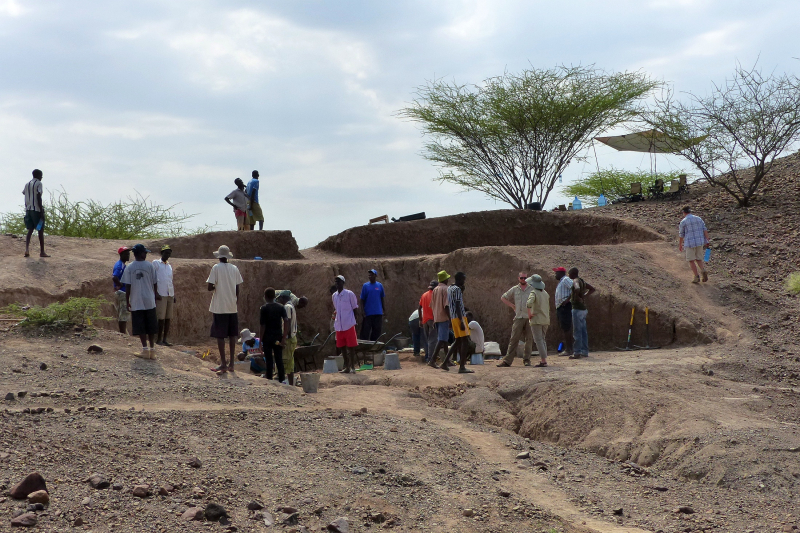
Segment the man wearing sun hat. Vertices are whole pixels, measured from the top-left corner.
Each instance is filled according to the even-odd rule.
[[[151,263],[147,261],[147,253],[151,252],[142,244],[137,244],[131,248],[135,260],[129,265],[125,269],[120,280],[126,287],[126,306],[131,313],[132,335],[139,336],[143,349],[135,355],[145,359],[155,359],[155,353],[154,341],[157,330],[156,302],[159,298],[155,269]]]
[[[161,299],[156,301],[156,310],[158,322],[158,330],[156,344],[167,346],[173,346],[167,340],[171,321],[173,317],[173,307],[176,300],[174,291],[172,266],[168,262],[172,252],[169,245],[165,244],[161,249],[161,257],[152,262],[156,272],[156,278]]]
[[[529,278],[529,282],[533,289],[527,300],[527,310],[533,336],[540,358],[540,363],[534,366],[541,367],[547,367],[547,358],[546,333],[550,323],[550,304],[549,295],[545,290],[545,284],[540,275],[535,274]]]
[[[552,269],[558,282],[555,292],[555,303],[558,322],[563,334],[563,340],[564,350],[558,355],[569,356],[573,355],[573,353],[572,310],[571,299],[573,282],[567,275],[567,270],[563,267],[556,267]]]
[[[438,354],[441,349],[445,349],[445,361],[447,357],[448,342],[450,331],[451,319],[448,295],[448,282],[451,276],[444,270],[437,273],[437,278],[438,284],[434,289],[431,296],[430,305],[433,312],[434,328],[434,333],[437,339],[437,342],[428,360],[428,365],[432,367],[437,368],[436,362]]]
[[[127,307],[126,294],[125,285],[120,281],[124,272],[126,264],[130,259],[130,247],[123,246],[118,248],[117,252],[119,256],[119,260],[114,265],[112,271],[112,280],[115,293],[115,304],[117,311],[118,324],[119,332],[124,334],[127,333],[127,324],[130,319],[130,313]]]
[[[238,306],[239,286],[243,283],[243,279],[237,267],[227,261],[234,258],[228,246],[222,245],[213,255],[220,261],[213,266],[207,280],[208,290],[213,292],[212,298],[209,310],[212,314],[212,324],[210,332],[210,336],[217,339],[221,365],[213,370],[218,373],[223,373],[234,370],[234,355],[236,348],[236,339],[238,335]],[[230,362],[226,365],[225,342],[227,338],[229,342],[230,352]]]
[[[368,271],[369,281],[363,284],[360,296],[361,305],[363,310],[363,318],[360,338],[364,340],[376,341],[380,337],[384,315],[384,300],[385,294],[383,286],[377,279],[377,270],[372,269]]]

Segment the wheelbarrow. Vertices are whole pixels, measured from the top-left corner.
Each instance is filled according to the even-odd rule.
[[[296,371],[303,372],[308,372],[322,369],[323,361],[322,353],[324,348],[330,339],[334,336],[335,332],[331,332],[322,344],[313,344],[319,338],[319,333],[314,337],[309,345],[295,347],[294,355]]]
[[[387,333],[383,333],[376,341],[358,340],[358,345],[355,349],[356,357],[356,362],[363,361],[363,364],[367,364],[368,359],[374,368],[374,357],[376,353],[380,352],[397,337],[401,336],[402,334],[398,333],[385,342],[381,342],[380,339]],[[361,356],[359,359],[359,353]]]

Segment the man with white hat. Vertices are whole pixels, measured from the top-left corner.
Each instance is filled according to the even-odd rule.
[[[250,360],[250,371],[260,375],[265,373],[266,369],[261,342],[249,329],[245,328],[240,333],[240,337],[238,342],[242,344],[242,351],[237,358],[243,362],[246,358]]]
[[[342,275],[337,275],[335,279],[336,290],[332,295],[332,300],[335,311],[334,325],[336,333],[336,346],[341,349],[345,364],[344,373],[355,373],[355,349],[358,344],[355,326],[356,320],[354,311],[358,308],[358,302],[354,293],[344,288],[346,278]]]
[[[237,267],[227,261],[234,258],[228,246],[222,245],[213,255],[219,259],[219,263],[213,266],[207,280],[208,290],[213,292],[209,310],[212,314],[212,324],[210,332],[210,336],[217,339],[221,364],[212,371],[223,373],[234,370],[234,355],[236,348],[236,340],[238,333],[238,306],[239,286],[243,283],[243,279]],[[225,343],[226,337],[229,341],[230,353],[230,362],[226,366]]]
[[[545,336],[550,323],[550,302],[549,295],[545,290],[545,284],[540,275],[535,274],[529,278],[529,283],[533,289],[527,300],[527,310],[534,340],[536,344],[540,357],[540,363],[534,366],[541,367],[547,367],[547,349]]]

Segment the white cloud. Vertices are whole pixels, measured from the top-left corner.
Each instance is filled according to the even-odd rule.
[[[499,7],[499,1],[475,0],[460,0],[454,3],[454,18],[439,30],[446,36],[456,39],[470,41],[479,38],[485,38],[494,34],[496,30],[496,24]]]
[[[696,59],[720,57],[733,58],[739,51],[750,48],[749,41],[752,35],[758,31],[757,26],[751,23],[737,22],[732,22],[713,30],[707,31],[694,36],[675,46],[674,50],[666,54],[644,61],[642,65],[645,69],[661,70],[664,66],[673,69],[682,67],[688,62]]]
[[[0,0],[0,16],[4,16],[17,17],[23,14],[24,10],[21,4],[16,0]]]

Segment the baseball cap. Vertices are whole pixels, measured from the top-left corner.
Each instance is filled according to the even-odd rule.
[[[125,251],[128,251],[132,248],[124,246],[123,246],[118,248],[117,253],[120,254]]]
[[[134,252],[145,252],[150,253],[150,250],[146,248],[143,244],[139,243],[132,247],[131,250]]]
[[[367,272],[370,273],[371,273],[376,275],[377,277],[378,273],[376,269],[372,269]]]
[[[565,268],[563,267],[556,267],[552,269],[555,272],[562,272],[566,273],[567,272]]]
[[[342,275],[337,275],[335,279],[338,279],[342,281],[342,282],[346,282],[345,277]]]
[[[171,247],[167,244],[166,244],[162,246],[161,249],[162,252],[167,250],[171,251]]]
[[[283,290],[277,295],[279,299],[280,298],[287,298],[287,299],[291,298],[291,296],[292,294],[290,290]]]

